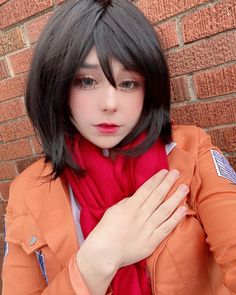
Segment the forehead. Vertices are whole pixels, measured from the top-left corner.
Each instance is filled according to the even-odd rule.
[[[95,47],[93,47],[90,51],[85,59],[85,61],[83,62],[87,63],[96,64],[100,64],[98,58],[97,53]]]

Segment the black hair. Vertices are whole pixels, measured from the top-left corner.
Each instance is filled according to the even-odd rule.
[[[115,87],[115,83],[112,73],[110,58],[114,58],[121,62],[125,68],[142,74],[145,79],[145,97],[142,111],[139,121],[130,133],[113,149],[118,152],[136,156],[143,153],[159,138],[166,144],[171,141],[170,103],[170,88],[168,68],[155,31],[143,14],[135,5],[126,0],[70,0],[61,6],[50,20],[40,37],[37,44],[31,66],[26,91],[26,104],[28,113],[40,137],[43,147],[46,161],[51,161],[53,168],[53,178],[58,177],[66,166],[79,170],[73,161],[67,148],[65,137],[73,139],[74,135],[78,132],[70,120],[71,115],[68,103],[70,87],[76,73],[92,48],[95,47],[103,71],[109,82]],[[147,137],[139,146],[124,152],[121,147],[133,141],[143,130],[147,130]]]

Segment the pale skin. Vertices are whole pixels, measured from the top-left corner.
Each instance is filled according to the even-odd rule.
[[[78,251],[76,258],[78,267],[83,278],[92,295],[104,295],[111,281],[119,268],[135,263],[151,255],[159,244],[164,240],[183,218],[186,213],[186,208],[180,205],[190,189],[183,183],[168,200],[164,201],[166,196],[179,177],[179,172],[175,170],[170,171],[161,170],[147,181],[131,196],[125,199],[108,209],[100,221],[84,242]],[[137,122],[141,114],[144,98],[145,80],[140,74],[127,71],[118,60],[112,60],[112,69],[117,88],[115,88],[109,83],[101,69],[95,49],[93,48],[85,60],[84,65],[76,76],[70,92],[69,103],[72,116],[71,120],[82,136],[100,148],[111,148],[118,144],[130,132]],[[119,126],[114,134],[102,134],[96,126],[102,123],[113,123]],[[115,154],[109,153],[112,158]]]

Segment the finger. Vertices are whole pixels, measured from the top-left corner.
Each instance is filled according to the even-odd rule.
[[[158,244],[163,241],[176,227],[186,215],[187,209],[185,206],[180,206],[173,214],[171,217],[164,222],[152,232],[151,240],[152,238],[154,242],[155,240],[156,245],[160,245]]]
[[[147,225],[148,225],[150,230],[154,230],[170,217],[179,205],[181,202],[186,196],[189,191],[189,189],[187,185],[181,184],[175,192],[169,199],[159,206],[159,207],[150,217],[147,221]]]
[[[139,206],[143,206],[142,205],[149,197],[155,188],[159,186],[165,177],[168,174],[168,170],[164,169],[163,169],[154,175],[143,184],[136,192],[132,197]]]
[[[159,186],[155,188],[147,200],[143,203],[142,210],[144,210],[145,213],[146,211],[147,218],[152,215],[152,214],[160,205],[165,198],[168,193],[179,178],[179,171],[178,171],[174,169],[170,171],[159,185]]]

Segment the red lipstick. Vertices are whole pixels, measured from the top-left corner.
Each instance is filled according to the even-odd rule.
[[[120,126],[117,125],[113,123],[103,123],[96,125],[96,127],[100,133],[105,134],[113,134],[117,132]]]

